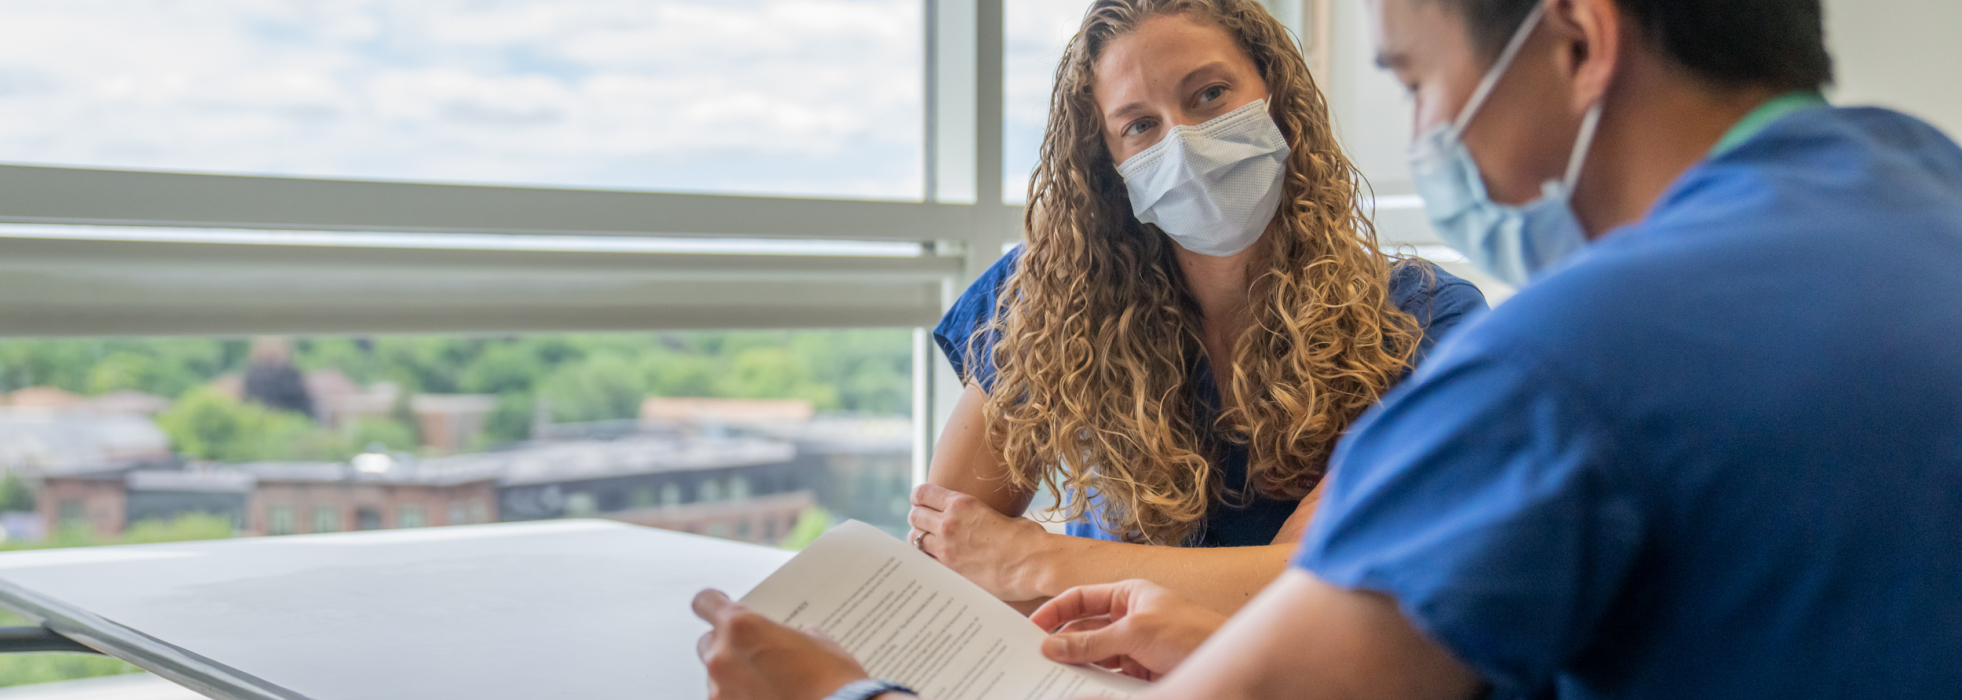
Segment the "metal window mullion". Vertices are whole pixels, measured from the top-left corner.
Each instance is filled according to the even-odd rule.
[[[277,230],[615,236],[712,236],[854,240],[892,240],[969,239],[976,228],[975,217],[984,207],[926,202],[903,202],[334,180],[0,165],[0,223],[62,224]]]

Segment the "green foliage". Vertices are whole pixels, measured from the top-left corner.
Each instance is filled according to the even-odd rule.
[[[540,383],[539,394],[550,402],[554,420],[558,422],[575,422],[635,418],[646,392],[644,377],[632,361],[611,351],[592,355],[554,371]]]
[[[0,687],[5,687],[135,673],[142,672],[138,668],[113,657],[83,654],[56,653],[0,654]]]
[[[144,544],[223,539],[233,536],[232,521],[227,517],[203,513],[187,513],[168,520],[146,519],[130,524],[121,537],[102,537],[86,526],[71,526],[58,529],[39,542],[11,541],[0,543],[0,551],[38,550],[125,544]]]
[[[294,365],[304,371],[335,367],[357,384],[395,381],[405,393],[495,393],[499,403],[485,425],[487,445],[528,438],[536,399],[548,402],[553,420],[562,422],[633,418],[645,396],[808,399],[820,409],[903,415],[910,407],[911,332],[901,329],[834,331],[740,331],[554,335],[494,338],[467,337],[303,338],[294,342]],[[417,427],[405,404],[391,414],[394,423],[363,424],[337,435],[318,429],[298,416],[231,401],[207,388],[214,377],[245,368],[246,341],[197,339],[108,339],[104,340],[19,340],[0,342],[0,391],[45,384],[88,395],[129,388],[179,400],[179,404],[159,419],[179,451],[199,458],[229,460],[288,459],[340,459],[374,441],[401,450],[404,430],[413,435]]]
[[[719,396],[717,357],[675,351],[662,347],[658,347],[642,358],[642,371],[648,392],[654,395],[680,397],[710,397]]]
[[[52,386],[77,393],[96,394],[123,389],[132,389],[171,398],[224,372],[237,369],[243,362],[246,350],[244,342],[200,339],[112,339],[108,340],[16,340],[0,343],[0,389],[9,391],[30,386]]]
[[[0,687],[34,684],[141,672],[138,668],[111,657],[83,654],[53,653],[30,653],[26,654],[0,654]],[[0,626],[35,626],[33,621],[8,611],[0,610]]]
[[[802,550],[829,529],[833,524],[833,518],[827,509],[820,506],[814,506],[803,511],[794,527],[779,543],[779,548],[795,551]]]
[[[789,349],[782,347],[751,347],[735,354],[720,384],[722,395],[738,398],[797,398],[810,400],[821,410],[838,408],[839,398],[836,386],[815,381],[808,363]]]
[[[205,513],[187,513],[166,521],[152,519],[140,520],[127,527],[120,544],[142,544],[226,539],[233,535],[232,522],[228,517]]]
[[[187,392],[168,410],[157,416],[157,423],[171,439],[176,451],[196,458],[230,462],[282,460],[342,460],[354,453],[347,439],[320,428],[304,415],[271,409],[257,404],[239,401],[207,385]]]
[[[533,393],[500,393],[495,410],[487,417],[484,435],[488,444],[495,444],[528,439],[530,436],[535,400]]]
[[[36,497],[33,491],[15,474],[11,472],[0,478],[0,511],[36,511]]]
[[[295,341],[294,365],[303,371],[310,371],[329,368],[337,369],[354,382],[364,384],[389,378],[382,375],[381,366],[374,354],[361,343],[349,338],[308,338]]]
[[[390,451],[414,451],[420,444],[415,430],[398,420],[390,419],[363,418],[358,420],[351,426],[344,444],[350,449],[365,451],[371,444],[380,444]]]

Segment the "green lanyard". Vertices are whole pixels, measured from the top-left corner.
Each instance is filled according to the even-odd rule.
[[[1795,112],[1829,105],[1822,95],[1815,91],[1799,91],[1785,94],[1765,102],[1744,117],[1726,133],[1712,149],[1711,157],[1719,156],[1748,140],[1779,119]]]

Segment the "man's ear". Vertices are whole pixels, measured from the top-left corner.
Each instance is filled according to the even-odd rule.
[[[1615,0],[1545,0],[1549,5],[1546,22],[1562,43],[1559,69],[1573,84],[1573,108],[1578,114],[1603,98],[1621,62],[1623,51],[1631,38],[1624,35],[1623,16]]]

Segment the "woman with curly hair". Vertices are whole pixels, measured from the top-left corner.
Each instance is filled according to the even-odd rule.
[[[1040,162],[1031,181],[1025,222],[1028,240],[977,280],[936,329],[936,339],[967,384],[934,454],[929,482],[915,490],[911,542],[1006,601],[1037,601],[1074,586],[1144,577],[1229,614],[1280,573],[1311,512],[1330,450],[1344,430],[1401,379],[1444,330],[1486,305],[1475,287],[1418,260],[1394,260],[1381,252],[1363,207],[1360,176],[1338,147],[1323,98],[1285,28],[1253,0],[1096,0],[1059,65]],[[1041,488],[1063,503],[1069,536],[1054,534],[1021,516]]]

